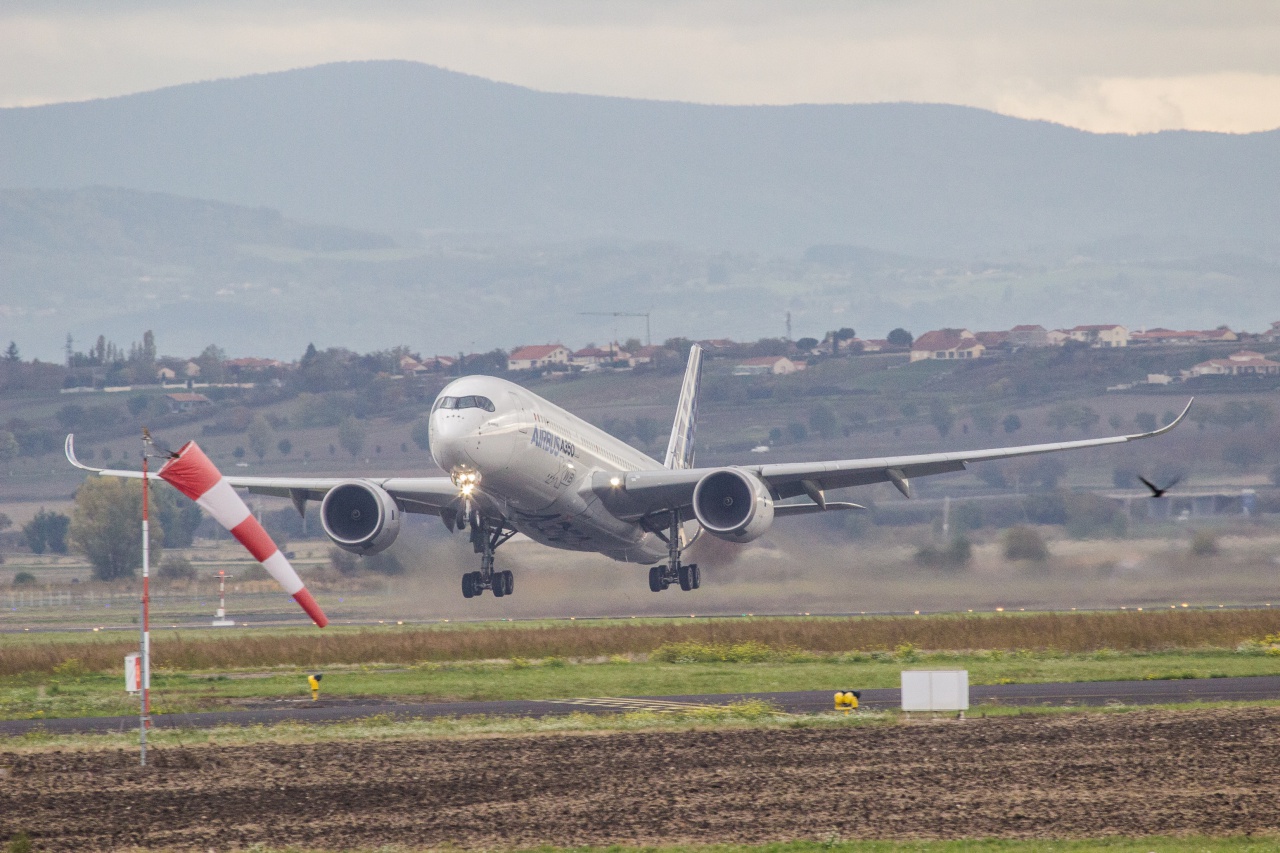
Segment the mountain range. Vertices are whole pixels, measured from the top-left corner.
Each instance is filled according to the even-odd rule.
[[[1280,131],[1244,135],[1168,132],[1137,136],[1103,135],[956,106],[917,104],[718,106],[539,92],[406,61],[347,63],[186,85],[110,99],[0,110],[0,187],[75,188],[106,185],[276,209],[295,219],[373,230],[515,233],[539,239],[602,238],[675,240],[711,249],[799,251],[812,244],[848,244],[913,255],[973,258],[1041,250],[1074,251],[1123,239],[1195,252],[1273,248],[1280,242]]]
[[[798,337],[845,325],[878,337],[894,326],[1000,328],[1017,322],[1252,327],[1280,311],[1280,131],[1242,135],[1170,132],[1139,136],[1101,135],[951,105],[897,104],[729,107],[540,92],[408,62],[362,62],[192,84],[110,99],[0,111],[0,338],[20,338],[25,352],[55,358],[68,331],[80,341],[103,332],[125,344],[153,327],[165,352],[192,354],[215,342],[236,353],[295,357],[308,342],[369,349],[399,344],[442,353],[552,340],[604,342],[616,328],[581,311],[652,311],[655,338],[781,335],[789,311]]]

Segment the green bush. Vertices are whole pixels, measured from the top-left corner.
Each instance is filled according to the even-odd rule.
[[[1075,538],[1120,537],[1127,532],[1127,518],[1115,503],[1103,497],[1090,493],[1069,493],[1063,496],[1063,503],[1067,533]]]
[[[698,643],[690,642],[665,643],[650,654],[652,660],[670,663],[716,663],[720,662],[749,663],[767,662],[791,656],[792,652],[776,650],[766,644],[755,641],[751,641],[735,644]]]
[[[1191,544],[1191,554],[1202,557],[1216,555],[1219,551],[1218,538],[1215,532],[1208,530],[1198,530],[1193,536]]]
[[[915,561],[920,565],[934,568],[955,569],[960,568],[968,564],[972,555],[972,546],[968,539],[961,535],[956,535],[945,548],[939,548],[933,545],[925,545],[918,549],[914,557]]]
[[[1011,528],[1006,531],[1003,538],[1004,553],[1005,559],[1014,560],[1044,561],[1049,555],[1045,541],[1034,528],[1022,524]]]
[[[13,586],[19,586],[34,585],[38,582],[36,578],[32,573],[25,571],[19,571],[14,575],[13,582]]]
[[[186,581],[195,580],[197,576],[197,571],[190,561],[186,557],[179,555],[166,555],[158,569],[156,575],[158,579],[169,581]]]

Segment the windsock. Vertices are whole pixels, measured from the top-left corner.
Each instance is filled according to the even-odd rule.
[[[328,624],[327,618],[305,587],[300,577],[234,489],[193,440],[189,441],[158,471],[158,476],[192,499],[231,533],[322,629]]]

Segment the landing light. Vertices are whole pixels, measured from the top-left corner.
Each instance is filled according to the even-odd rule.
[[[610,478],[610,485],[615,488],[621,485],[621,478],[615,476]]]

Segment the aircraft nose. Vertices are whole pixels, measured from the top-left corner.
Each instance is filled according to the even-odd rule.
[[[474,425],[470,424],[467,418],[455,413],[442,410],[432,414],[432,435],[431,442],[432,454],[441,468],[447,471],[459,465],[465,464],[469,461],[466,454],[466,440],[474,434]]]

